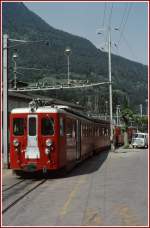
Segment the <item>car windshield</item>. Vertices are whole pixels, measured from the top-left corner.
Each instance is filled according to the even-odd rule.
[[[144,138],[144,135],[142,134],[135,134],[134,133],[133,138]]]

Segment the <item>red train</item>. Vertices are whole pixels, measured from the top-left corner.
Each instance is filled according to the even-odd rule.
[[[124,133],[121,127],[119,126],[115,126],[114,129],[114,137],[113,135],[114,139],[114,142],[115,146],[120,146],[124,144]],[[128,141],[130,145],[132,140],[132,135],[137,132],[137,128],[132,126],[131,126],[127,128],[128,137]]]
[[[110,146],[110,126],[109,122],[99,120],[94,120],[81,114],[78,112],[68,107],[62,106],[48,105],[39,100],[35,100],[30,104],[29,108],[20,108],[12,110],[10,117],[10,165],[12,170],[19,171],[24,171],[28,172],[33,171],[38,171],[42,170],[44,172],[52,170],[58,170],[62,168],[69,169],[76,165],[80,161],[85,159],[93,154],[93,152],[98,152]]]

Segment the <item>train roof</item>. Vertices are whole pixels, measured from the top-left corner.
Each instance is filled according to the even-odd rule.
[[[33,112],[30,110],[32,109],[28,107],[24,108],[16,108],[11,111],[12,114],[17,114],[28,113],[32,114],[31,113],[45,113],[49,112],[54,113],[64,113],[64,110],[61,109],[57,107],[47,106],[41,106],[43,107],[39,107]]]
[[[109,124],[109,121],[97,119],[92,118],[88,116],[82,112],[79,112],[79,111],[68,106],[60,105],[56,105],[54,106],[41,106],[37,108],[37,109],[33,111],[35,112],[32,112],[30,107],[22,108],[16,108],[11,111],[11,114],[20,114],[25,113],[30,114],[34,113],[32,114],[39,113],[48,113],[46,112],[53,113],[64,113],[68,114],[73,117],[78,117],[83,120],[85,120],[85,119],[89,121],[90,122],[92,122],[104,124]]]

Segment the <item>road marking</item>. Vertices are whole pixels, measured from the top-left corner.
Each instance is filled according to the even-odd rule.
[[[120,225],[131,226],[135,226],[139,225],[138,219],[137,218],[133,213],[133,212],[127,205],[123,204],[121,205],[116,207],[117,213],[117,215],[118,213],[121,219],[122,224]]]
[[[62,217],[66,215],[68,213],[69,209],[69,207],[71,203],[75,197],[77,192],[78,192],[79,188],[82,184],[86,182],[87,176],[82,176],[77,183],[69,195],[68,199],[67,200],[61,210],[60,213]]]
[[[87,208],[85,212],[84,218],[82,224],[84,226],[95,226],[102,225],[102,218],[101,218],[99,210],[95,208]]]

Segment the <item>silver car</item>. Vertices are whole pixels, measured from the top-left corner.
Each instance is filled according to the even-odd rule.
[[[140,147],[142,148],[143,147],[147,148],[148,146],[148,134],[146,133],[137,133],[133,135],[131,145],[134,147],[132,148],[137,147],[141,148]]]

